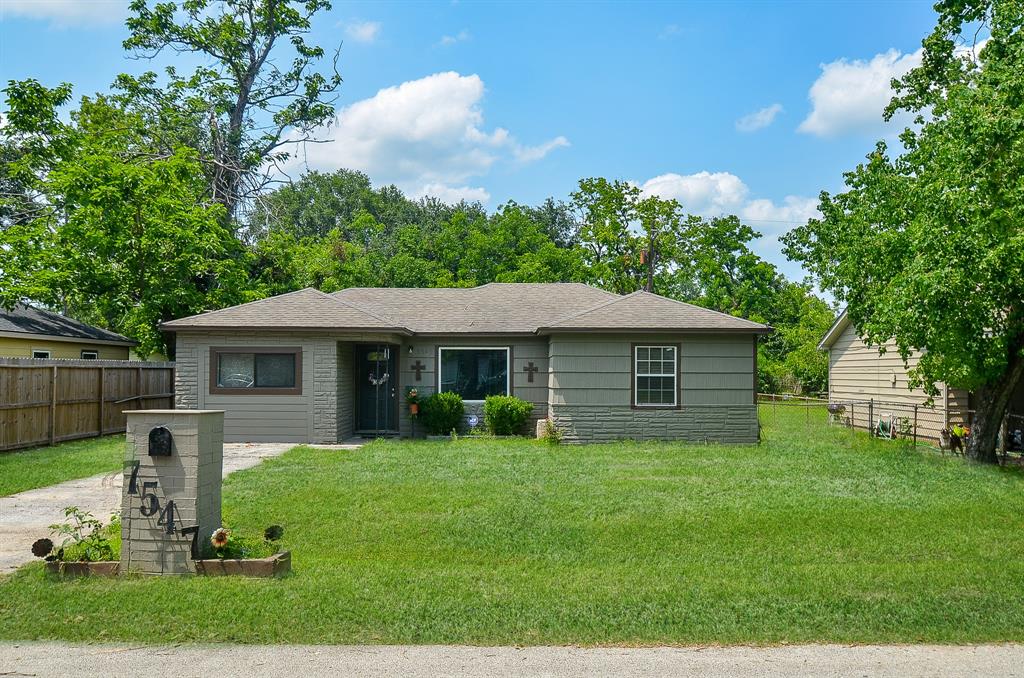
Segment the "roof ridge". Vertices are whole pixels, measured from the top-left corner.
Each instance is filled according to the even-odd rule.
[[[167,322],[175,322],[201,317],[207,317],[222,313],[227,311],[234,310],[242,306],[248,306],[253,304],[257,304],[271,300],[293,295],[313,289],[308,287],[276,295],[273,295],[223,308],[206,311],[181,318],[177,318]]]
[[[551,323],[541,327],[554,327],[562,323],[607,306],[611,305],[636,294],[635,292],[628,295],[615,295],[615,298],[602,302],[596,305],[570,315],[562,317]]]
[[[404,330],[409,331],[405,326],[401,324],[395,319],[385,315],[381,315],[362,307],[356,305],[343,299],[324,292],[315,288],[303,288],[312,290],[333,302],[338,303],[367,315],[379,321],[392,324],[395,328],[400,328]]]
[[[629,295],[642,294],[646,294],[670,301],[674,303],[732,319],[763,326],[768,328],[768,325],[754,321],[738,316],[736,316],[698,305],[649,292],[643,290],[639,290]]]

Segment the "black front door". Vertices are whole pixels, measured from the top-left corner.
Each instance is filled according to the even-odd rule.
[[[382,344],[380,345],[360,345],[356,347],[357,430],[375,432],[396,430],[398,376],[397,369],[397,346]]]

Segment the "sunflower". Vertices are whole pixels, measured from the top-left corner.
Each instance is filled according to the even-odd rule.
[[[221,527],[214,531],[211,537],[211,543],[215,549],[219,549],[224,548],[228,543],[230,532],[225,528]]]
[[[36,557],[43,558],[50,554],[52,551],[54,546],[52,541],[46,538],[42,538],[35,541],[32,546],[32,552]]]

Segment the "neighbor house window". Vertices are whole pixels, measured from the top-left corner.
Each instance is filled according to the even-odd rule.
[[[675,407],[677,403],[677,386],[678,372],[677,365],[678,347],[674,345],[636,345],[634,349],[634,405],[640,407]]]
[[[94,360],[98,359],[98,351],[92,350],[82,350],[80,355],[81,359]]]
[[[32,350],[32,358],[37,359],[49,359],[51,356],[51,352],[48,350]]]
[[[489,395],[509,395],[509,349],[505,347],[440,347],[439,352],[440,369],[439,374],[439,392],[449,391],[457,393],[466,401],[482,401]]]
[[[210,373],[210,393],[280,394],[293,395],[301,394],[301,347],[276,348],[249,348],[211,348]]]

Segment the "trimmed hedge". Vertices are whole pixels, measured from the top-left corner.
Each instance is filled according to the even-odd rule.
[[[486,396],[484,406],[484,421],[489,432],[495,435],[511,435],[521,433],[524,426],[533,408],[533,404],[513,396]]]
[[[461,428],[465,410],[462,398],[458,394],[451,392],[443,392],[434,394],[420,401],[420,416],[428,433],[432,435],[447,435]]]

